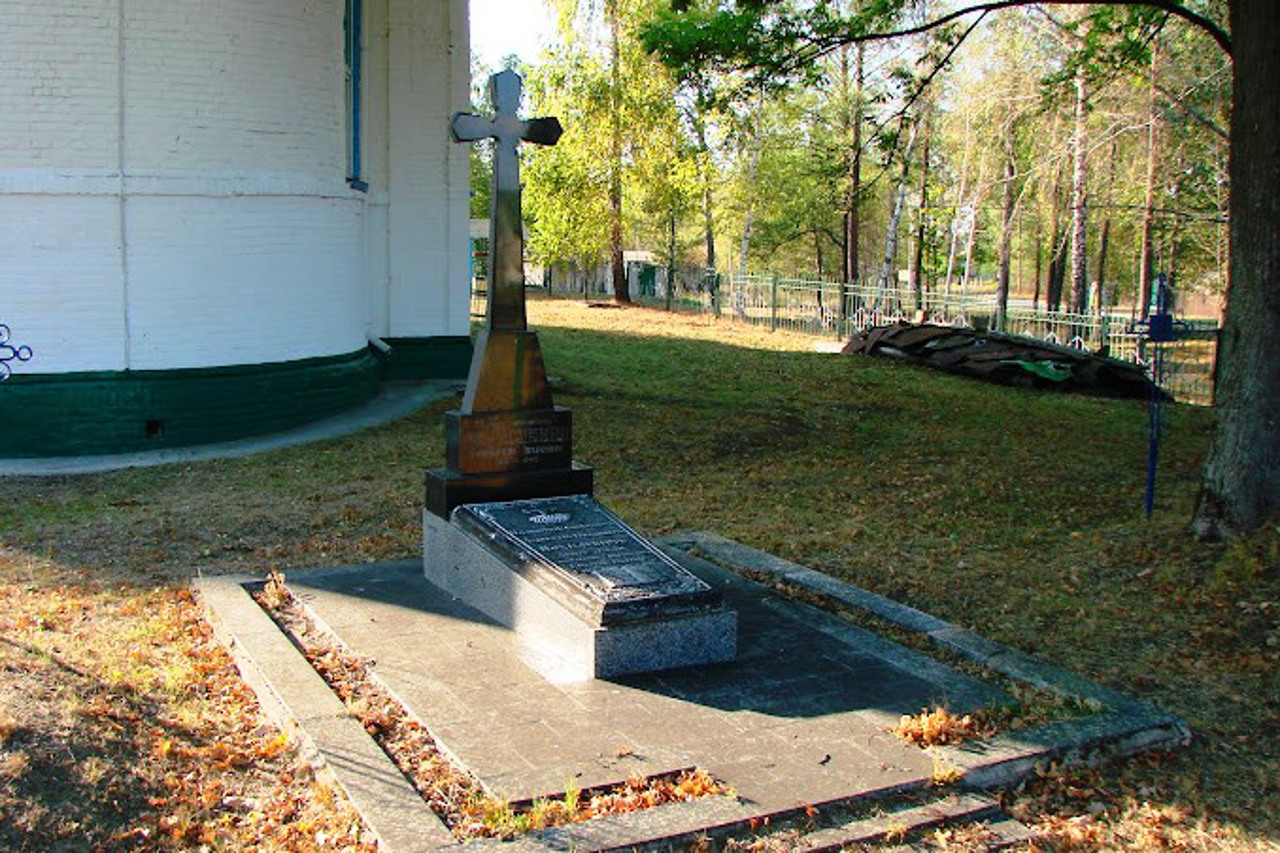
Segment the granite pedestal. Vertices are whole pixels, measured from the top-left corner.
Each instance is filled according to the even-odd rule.
[[[723,606],[719,594],[634,532],[588,495],[458,506],[447,521],[426,510],[423,515],[425,576],[430,582],[516,632],[527,663],[550,680],[559,682],[601,678],[731,660],[736,652],[737,615]]]

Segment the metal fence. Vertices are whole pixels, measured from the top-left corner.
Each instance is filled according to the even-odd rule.
[[[1212,321],[1190,321],[1190,332],[1171,344],[1149,344],[1133,329],[1131,316],[1114,312],[1071,313],[1034,308],[1028,300],[1010,299],[1002,320],[998,315],[998,304],[993,291],[972,289],[948,294],[926,289],[919,293],[908,287],[881,287],[763,274],[728,274],[678,282],[669,301],[661,286],[654,295],[632,294],[637,303],[687,312],[711,314],[731,321],[841,340],[867,328],[897,322],[920,322],[995,330],[1085,350],[1140,364],[1149,370],[1155,362],[1155,346],[1165,347],[1160,385],[1181,402],[1212,405],[1212,374],[1217,342],[1217,324]],[[479,281],[472,294],[472,316],[484,316],[484,281]],[[551,287],[551,294],[582,297],[584,293]]]

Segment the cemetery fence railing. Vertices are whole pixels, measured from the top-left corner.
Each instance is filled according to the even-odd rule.
[[[689,313],[712,314],[724,320],[840,340],[867,328],[902,321],[996,330],[1107,355],[1151,369],[1154,359],[1148,343],[1130,326],[1136,317],[1112,310],[1080,313],[1047,310],[1024,298],[1009,298],[1002,323],[995,293],[991,288],[954,286],[949,294],[938,289],[869,285],[779,275],[726,273],[715,276],[680,276],[669,301],[662,284],[651,292],[632,287],[631,296],[635,303]],[[1181,402],[1211,406],[1218,324],[1214,320],[1188,319],[1189,334],[1166,346],[1162,387]],[[552,279],[545,286],[532,288],[556,296],[609,298],[606,276],[588,285],[559,283]],[[477,278],[472,289],[471,311],[473,319],[485,316],[485,282]]]

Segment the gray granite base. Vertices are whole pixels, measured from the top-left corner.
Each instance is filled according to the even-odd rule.
[[[723,607],[604,627],[585,621],[478,543],[470,533],[431,513],[423,511],[423,576],[432,584],[516,632],[523,661],[550,681],[565,682],[611,677],[733,660],[737,644],[737,614]]]

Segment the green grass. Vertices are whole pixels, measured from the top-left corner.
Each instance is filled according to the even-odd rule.
[[[610,311],[535,300],[530,306],[559,403],[574,409],[576,458],[595,467],[599,498],[650,535],[702,528],[826,571],[1166,707],[1190,721],[1197,739],[1189,751],[1156,763],[1131,762],[1098,782],[1114,794],[1180,804],[1194,819],[1239,832],[1246,843],[1280,839],[1275,808],[1277,760],[1278,527],[1230,548],[1200,543],[1186,533],[1211,424],[1211,411],[1175,405],[1168,410],[1155,517],[1141,513],[1146,469],[1146,411],[1141,403],[1008,389],[881,360],[806,353],[806,339],[636,309]],[[423,471],[442,462],[441,401],[402,421],[342,439],[248,458],[79,477],[2,479],[0,546],[53,561],[69,573],[174,582],[199,572],[276,570],[412,556],[418,553]],[[21,582],[15,562],[0,568],[9,584]]]

